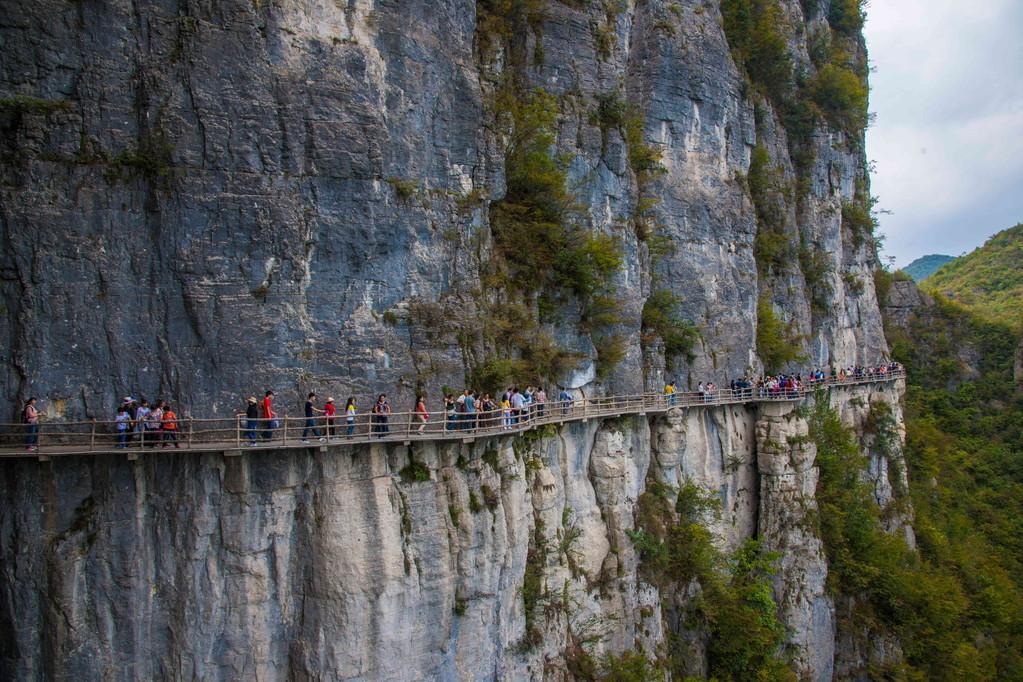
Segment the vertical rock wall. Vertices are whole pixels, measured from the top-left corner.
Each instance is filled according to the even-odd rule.
[[[592,391],[660,386],[666,374],[689,384],[712,379],[721,384],[760,363],[756,350],[757,301],[767,290],[814,364],[876,362],[886,351],[870,275],[874,256],[842,227],[842,205],[867,178],[860,143],[818,121],[812,136],[813,158],[801,201],[786,206],[786,236],[827,260],[828,301],[814,312],[797,262],[762,281],[754,258],[755,216],[745,179],[755,143],[768,148],[781,185],[797,185],[787,138],[776,112],[750,90],[732,59],[717,4],[698,0],[603,3],[543,2],[510,41],[500,37],[467,0],[437,2],[124,0],[99,4],[17,0],[6,4],[0,65],[0,306],[0,390],[10,398],[44,397],[53,417],[108,417],[121,395],[169,396],[192,416],[232,414],[246,395],[273,386],[294,410],[307,389],[344,395],[388,391],[407,403],[416,389],[461,385],[474,362],[464,334],[444,333],[453,319],[471,336],[487,324],[472,293],[491,275],[489,205],[503,197],[507,114],[496,110],[494,91],[514,75],[526,90],[542,87],[558,101],[556,152],[565,160],[576,207],[572,222],[620,241],[625,260],[611,287],[623,318],[614,330],[625,342],[619,370],[596,382],[593,341],[576,301],[543,326],[563,347],[587,356],[571,376],[552,377]],[[640,342],[641,310],[654,290],[670,290],[681,302],[680,313],[702,331],[693,358],[663,358],[656,339]],[[628,104],[640,118],[640,140],[659,156],[664,173],[636,173],[622,126],[602,124],[597,109],[608,98]],[[827,30],[825,4],[809,19],[797,0],[783,0],[780,21],[797,67],[813,70],[808,54],[810,37]]]
[[[575,423],[515,437],[407,446],[377,445],[244,454],[238,457],[151,453],[134,462],[113,456],[3,462],[5,493],[0,500],[0,677],[20,679],[109,678],[270,679],[557,679],[570,677],[567,663],[584,643],[594,653],[639,650],[656,656],[673,632],[661,609],[667,596],[641,578],[629,531],[636,528],[636,502],[650,482],[692,482],[719,496],[723,513],[710,527],[725,550],[754,535],[783,553],[775,589],[799,672],[815,679],[830,679],[836,631],[820,543],[805,519],[813,505],[813,447],[801,440],[806,425],[796,414],[770,406],[759,411],[733,407],[694,408],[651,420],[641,417]],[[892,401],[897,391],[834,390],[838,407],[856,398]],[[899,456],[889,450],[890,461],[867,472],[884,491]],[[691,662],[696,672],[704,665],[698,636]],[[411,460],[426,466],[419,481]]]

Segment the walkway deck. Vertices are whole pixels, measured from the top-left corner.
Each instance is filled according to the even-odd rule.
[[[302,417],[282,417],[280,427],[271,431],[249,431],[244,417],[225,419],[181,419],[176,449],[158,432],[133,433],[131,441],[119,449],[114,422],[40,422],[38,449],[30,452],[25,446],[24,426],[19,424],[0,425],[0,458],[37,458],[41,461],[64,456],[122,454],[131,460],[155,452],[181,454],[216,452],[235,457],[248,450],[320,448],[382,442],[407,444],[423,441],[455,441],[470,442],[477,438],[517,434],[550,424],[555,425],[598,418],[665,413],[669,410],[799,401],[819,390],[896,381],[905,377],[904,371],[899,370],[842,380],[825,380],[812,383],[797,391],[762,394],[755,388],[735,391],[724,389],[704,394],[689,392],[669,396],[659,393],[579,399],[563,403],[547,403],[542,409],[536,405],[527,414],[507,416],[499,411],[472,416],[460,414],[453,420],[447,420],[444,413],[432,412],[425,423],[414,412],[391,413],[385,425],[373,422],[370,414],[357,414],[350,437],[344,415],[338,415],[330,428],[322,417],[314,421],[317,432],[305,441],[306,419]]]

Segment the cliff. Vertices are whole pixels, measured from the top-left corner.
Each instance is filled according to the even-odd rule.
[[[645,570],[632,540],[644,510],[643,495],[661,484],[704,489],[719,503],[720,514],[705,517],[719,548],[731,551],[756,534],[767,549],[782,552],[773,586],[795,669],[809,679],[830,680],[836,667],[852,678],[878,660],[858,631],[844,631],[827,581],[828,567],[815,526],[816,446],[808,439],[804,413],[789,404],[678,409],[665,417],[594,420],[512,438],[489,438],[470,443],[347,446],[236,456],[151,453],[132,461],[115,456],[57,458],[47,463],[5,460],[2,465],[7,491],[0,509],[3,578],[0,668],[4,677],[23,679],[569,679],[581,646],[593,654],[637,650],[697,675],[707,670],[707,628],[683,617],[699,601],[700,583],[672,586]],[[866,425],[873,407],[884,403],[897,412],[902,383],[833,389],[830,402],[871,458],[867,478],[884,506],[905,486],[901,447],[883,451],[874,445]]]
[[[233,414],[243,396],[271,386],[295,405],[309,388],[341,394],[436,392],[443,386],[531,379],[620,394],[678,376],[683,384],[727,379],[802,355],[813,365],[874,363],[887,352],[874,293],[863,146],[865,53],[849,3],[728,2],[724,19],[715,3],[689,2],[334,2],[324,0],[70,3],[50,0],[7,2],[0,67],[0,278],[3,394],[44,397],[51,418],[107,417],[124,394],[171,397],[194,416]],[[794,352],[766,360],[757,316],[776,315]],[[787,83],[769,81],[749,58],[758,40],[770,40]],[[653,319],[658,311],[698,332],[675,344]],[[547,209],[557,212],[552,223],[521,224]],[[537,150],[557,163],[534,175]],[[852,112],[837,107],[844,87],[852,88]],[[558,193],[554,208],[535,202]],[[756,26],[738,20],[752,10]]]

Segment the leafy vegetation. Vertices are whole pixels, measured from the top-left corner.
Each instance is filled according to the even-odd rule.
[[[653,292],[644,304],[642,315],[642,328],[641,341],[647,344],[659,337],[663,342],[666,356],[669,360],[683,358],[692,362],[694,346],[699,337],[699,331],[693,323],[683,318],[678,310],[682,300],[669,290],[662,289]]]
[[[1023,223],[994,235],[974,251],[943,266],[923,283],[923,288],[930,292],[944,295],[962,304],[984,320],[1006,324],[1018,330],[1023,330]]]
[[[789,96],[792,84],[792,64],[785,37],[780,28],[781,11],[776,0],[722,0],[721,8],[725,32],[736,63],[742,66],[753,83],[761,88],[774,102],[782,102]]]
[[[821,67],[808,86],[809,95],[834,127],[848,132],[852,135],[857,135],[865,128],[867,121],[868,87],[863,78],[846,65],[832,62]]]
[[[787,261],[794,256],[792,241],[785,231],[786,209],[783,183],[780,172],[772,165],[768,150],[762,145],[758,144],[751,153],[751,159],[747,180],[757,219],[757,230],[754,246],[754,254],[760,275],[764,276],[783,269]]]
[[[864,8],[867,0],[831,0],[828,16],[828,21],[833,30],[847,36],[856,36],[863,27],[865,17]]]
[[[718,509],[719,501],[715,496],[688,482],[677,490],[663,484],[651,483],[638,501],[637,514],[638,530],[628,533],[641,557],[640,571],[644,579],[664,590],[685,589],[691,581],[698,580],[702,590],[689,617],[706,628],[709,673],[711,678],[721,680],[796,680],[795,675],[777,655],[786,632],[777,618],[777,606],[773,599],[770,581],[777,555],[765,552],[755,540],[748,541],[732,556],[726,557],[716,548],[703,522]],[[672,649],[668,661],[671,672],[679,678],[684,676],[686,651]]]
[[[401,469],[399,473],[403,481],[407,483],[430,481],[430,470],[423,462],[410,458],[409,463]]]
[[[0,112],[9,112],[21,114],[25,113],[32,114],[45,114],[57,111],[69,111],[72,107],[72,102],[67,100],[53,100],[21,95],[16,95],[11,97],[0,98]]]
[[[811,436],[817,445],[819,523],[829,563],[829,589],[855,606],[842,610],[843,628],[857,633],[893,632],[905,652],[905,665],[871,672],[871,676],[898,679],[966,680],[1018,679],[1023,666],[1023,412],[1023,396],[1012,381],[1012,362],[1018,338],[1006,327],[981,321],[955,304],[939,299],[935,306],[920,312],[903,327],[887,326],[894,356],[908,366],[910,378],[906,400],[908,491],[895,487],[896,498],[888,509],[877,506],[872,485],[861,476],[867,464],[860,445],[824,400],[819,400],[810,418]],[[885,405],[873,405],[867,424],[875,448],[883,451],[894,443],[896,423]],[[884,522],[901,514],[912,503],[918,551],[911,551],[900,535],[883,532]],[[965,365],[963,358],[976,358],[974,366]]]
[[[758,300],[757,317],[757,352],[767,371],[773,373],[782,371],[787,366],[805,361],[800,348],[801,339],[780,320],[776,316],[773,305],[768,296],[763,296]]]

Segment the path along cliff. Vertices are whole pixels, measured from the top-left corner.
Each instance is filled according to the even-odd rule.
[[[654,486],[696,486],[720,500],[720,514],[704,518],[720,548],[730,551],[752,536],[781,555],[773,588],[795,669],[810,679],[830,680],[836,669],[859,671],[869,655],[856,633],[842,632],[826,585],[827,563],[814,527],[816,456],[801,403],[675,409],[664,416],[589,420],[511,437],[482,438],[466,443],[379,444],[245,453],[239,456],[152,453],[133,461],[112,454],[1,462],[7,493],[0,508],[3,590],[0,594],[0,671],[18,679],[479,679],[569,679],[566,661],[582,640],[593,654],[636,650],[653,659],[672,657],[693,675],[706,671],[706,633],[680,625],[670,614],[698,597],[696,584],[665,594],[645,574],[629,533],[637,528],[638,500]],[[900,381],[831,389],[829,400],[869,456],[869,476],[880,504],[891,502],[906,487],[900,447],[877,448],[867,424],[874,407],[883,403],[899,415]]]

